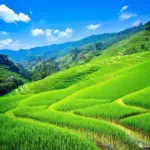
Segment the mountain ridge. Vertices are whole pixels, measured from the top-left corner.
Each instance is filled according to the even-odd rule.
[[[29,60],[37,56],[42,56],[43,58],[54,57],[58,57],[63,56],[69,53],[71,49],[78,47],[80,47],[90,43],[100,42],[107,43],[105,42],[109,40],[110,42],[108,45],[109,46],[118,40],[122,39],[127,34],[131,35],[140,31],[144,29],[144,25],[140,25],[142,26],[134,27],[130,28],[117,33],[106,33],[102,34],[94,35],[89,36],[80,40],[70,42],[66,42],[61,44],[54,44],[47,46],[38,47],[32,48],[28,50],[24,50],[22,49],[18,51],[8,50],[0,50],[1,55],[2,54],[6,54],[11,59],[15,62],[21,62],[25,60],[31,61]],[[105,45],[107,46],[107,44]]]

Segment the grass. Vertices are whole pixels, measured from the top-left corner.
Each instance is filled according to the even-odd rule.
[[[101,120],[92,119],[75,115],[73,114],[59,112],[46,110],[40,111],[35,110],[37,109],[33,109],[30,107],[25,107],[24,105],[24,107],[14,110],[14,115],[17,117],[21,117],[32,118],[38,120],[42,122],[48,122],[48,123],[57,125],[63,127],[67,127],[69,128],[83,130],[100,134],[107,136],[114,137],[111,139],[116,139],[123,142],[127,144],[131,144],[133,142],[127,134],[121,130],[116,128],[117,127],[112,126],[106,122]]]
[[[55,73],[54,75],[46,77],[44,80],[40,80],[35,82],[26,84],[26,86],[21,86],[18,90],[20,94],[33,94],[43,92],[55,90],[57,90],[61,89],[66,88],[80,81],[84,78],[89,74],[93,73],[93,72],[97,71],[97,67],[95,66],[89,67],[91,66],[88,66],[84,68],[83,67],[79,67],[71,68],[70,70],[66,70],[59,73]],[[16,91],[15,91],[10,94],[15,94]],[[38,90],[37,86],[41,87]],[[80,69],[81,68],[83,69]]]
[[[86,117],[102,118],[110,120],[119,120],[119,119],[134,115],[139,114],[145,112],[147,112],[143,109],[137,108],[133,108],[129,106],[123,105],[124,104],[120,103],[120,100],[118,100],[112,103],[97,105],[82,109],[76,110],[73,112],[80,115],[88,116]]]
[[[124,96],[135,91],[137,91],[150,85],[150,77],[149,79],[150,73],[150,66],[149,68],[150,62],[146,62],[146,63],[139,65],[137,69],[132,72],[128,72],[125,74],[109,81],[105,83],[101,84],[91,87],[88,88],[78,94],[78,97],[83,98],[81,97],[88,98],[107,99],[111,99],[114,100]],[[83,93],[86,92],[86,95]],[[137,75],[141,74],[140,75],[140,76]]]
[[[29,83],[19,87],[18,89],[13,91],[10,95],[23,94],[31,94],[45,92],[50,91],[63,89],[68,88],[66,89],[70,88],[70,93],[72,93],[78,91],[78,90],[89,86],[94,85],[100,82],[114,78],[112,75],[112,73],[116,72],[124,68],[130,67],[132,65],[136,64],[149,60],[150,56],[150,52],[144,52],[146,53],[137,54],[129,56],[123,56],[107,58],[102,58],[96,59],[89,63],[88,64],[74,67],[68,70],[65,70],[61,72],[53,74],[53,75],[46,78],[37,82]],[[36,88],[39,87],[41,88]]]
[[[0,123],[1,127],[0,134],[0,149],[6,150],[11,149],[36,149],[55,149],[59,150],[61,149],[94,150],[99,148],[98,144],[109,145],[115,149],[119,149],[121,147],[123,150],[138,149],[137,143],[143,139],[149,140],[147,136],[149,133],[149,102],[150,70],[150,52],[148,51],[126,56],[104,57],[99,57],[84,65],[74,67],[55,74],[42,80],[21,86],[6,96],[0,98]],[[103,150],[103,146],[100,146]],[[138,136],[140,133],[141,137]]]
[[[149,87],[147,88],[146,88],[132,94],[128,95],[123,98],[124,103],[130,105],[141,107],[145,108],[150,109],[150,87]]]
[[[73,133],[70,132],[65,129],[60,128],[56,126],[39,123],[35,121],[30,120],[20,119],[13,120],[4,115],[0,115],[0,123],[1,127],[0,134],[1,134],[0,141],[0,148],[1,150],[12,149],[18,149],[25,150],[30,149],[35,150],[39,149],[40,150],[44,149],[45,150],[64,149],[75,150],[73,149],[82,150],[86,149],[89,150],[97,150],[98,148],[91,142],[87,140],[87,139],[80,135]]]
[[[122,97],[131,93],[137,91],[146,87],[150,85],[150,77],[149,79],[150,74],[150,70],[149,65],[150,65],[150,61],[148,61],[139,65],[135,66],[132,67],[132,71],[131,71],[127,69],[123,70],[120,76],[119,75],[115,78],[104,82],[99,84],[94,85],[79,91],[75,93],[69,97],[66,98],[57,103],[56,103],[52,106],[57,110],[62,110],[60,111],[69,110],[71,109],[68,109],[68,103],[71,103],[77,99],[97,99],[102,100],[100,99],[110,100],[112,101]],[[116,73],[119,74],[121,73]],[[140,77],[139,75],[140,73]]]
[[[16,96],[12,96],[8,97],[10,96],[5,96],[0,98],[0,113],[5,113],[6,111],[10,111],[9,110],[14,108],[18,106],[20,101],[24,99],[29,97],[29,95],[18,95]]]
[[[120,121],[121,123],[136,130],[140,132],[142,132],[148,135],[149,137],[150,135],[150,113],[144,113],[146,114],[141,114],[139,115],[126,118]]]

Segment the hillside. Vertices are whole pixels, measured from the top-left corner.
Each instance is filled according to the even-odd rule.
[[[144,51],[148,51],[150,46],[150,32],[149,30],[146,30],[142,31],[132,36],[131,37],[121,41],[120,42],[115,44],[106,50],[105,51],[103,54],[103,56],[109,56],[122,55],[126,55],[135,53]]]
[[[116,34],[116,35],[109,39],[103,42],[99,42],[91,43],[85,45],[78,48],[71,53],[65,56],[58,59],[57,60],[59,64],[60,68],[65,68],[79,64],[83,64],[88,62],[92,60],[94,58],[100,55],[104,56],[108,56],[123,55],[130,54],[142,51],[144,51],[148,50],[150,40],[149,39],[150,34],[149,31],[145,31],[144,28],[144,26],[139,26],[137,27],[132,27],[134,28],[127,29]],[[125,45],[126,47],[123,46]]]
[[[9,56],[13,61],[18,62],[26,61],[30,61],[36,57],[37,56],[42,56],[44,60],[44,58],[45,58],[57,56],[62,56],[69,52],[70,50],[70,49],[82,46],[89,43],[100,41],[104,41],[116,35],[115,33],[105,33],[107,34],[93,35],[80,40],[71,42],[67,42],[62,44],[55,44],[48,46],[38,47],[27,50],[23,50],[23,49],[18,51],[6,50],[1,50],[0,52],[1,54],[5,54]]]
[[[135,1],[135,0],[122,1],[100,0],[85,1],[77,0],[73,1],[67,0],[27,0],[23,1],[15,0],[1,0],[0,7],[0,150],[150,150],[150,8],[150,0]]]
[[[20,71],[18,67],[11,61],[10,61],[6,55],[0,55],[0,95],[2,95],[6,93],[11,91],[11,90],[16,88],[20,85],[28,81],[28,79],[26,79],[18,72]]]
[[[23,150],[30,149],[35,150],[39,149],[50,150],[58,150],[62,149],[67,150],[92,150],[105,149],[128,150],[137,150],[143,148],[148,148],[150,144],[150,123],[149,125],[150,115],[150,53],[149,30],[144,30],[119,40],[119,42],[107,48],[102,51],[98,51],[97,55],[93,55],[91,60],[80,64],[75,58],[76,64],[70,64],[70,68],[64,69],[62,71],[54,73],[50,76],[45,77],[44,79],[33,82],[25,83],[4,96],[0,97],[0,122],[1,128],[0,132],[1,138],[1,143],[0,148],[3,150],[16,149]],[[7,75],[6,71],[3,75]],[[79,51],[77,48],[75,52]]]
[[[36,63],[36,58],[40,56],[43,59],[41,60],[45,60],[51,57],[56,57],[56,59],[60,57],[68,55],[73,49],[78,48],[79,48],[81,53],[83,53],[85,50],[85,54],[87,50],[90,51],[93,49],[93,43],[99,43],[102,45],[99,47],[99,51],[100,49],[104,49],[113,44],[123,39],[127,38],[140,31],[144,29],[144,25],[140,25],[142,26],[134,27],[133,27],[117,33],[107,33],[95,35],[93,35],[77,41],[63,43],[61,44],[55,44],[48,46],[38,47],[27,50],[23,50],[23,49],[18,51],[6,50],[1,50],[0,53],[8,55],[10,59],[11,59],[15,62],[21,62],[22,64],[26,64],[27,62],[31,62],[31,64],[34,60]]]
[[[71,68],[55,74],[39,81],[25,84],[12,92],[7,96],[0,98],[1,113],[0,118],[3,125],[2,128],[1,133],[11,132],[2,137],[3,141],[2,148],[6,147],[7,149],[15,147],[17,142],[23,140],[22,144],[16,146],[20,149],[25,149],[29,148],[30,139],[32,139],[32,150],[37,149],[35,142],[40,138],[40,145],[43,146],[47,143],[47,149],[60,149],[60,144],[62,149],[74,149],[74,145],[78,149],[101,149],[109,147],[120,150],[120,145],[122,150],[139,149],[140,143],[144,146],[147,146],[150,140],[149,135],[150,128],[147,120],[149,120],[149,101],[148,99],[141,101],[142,94],[149,97],[148,89],[150,85],[150,72],[149,68],[150,62],[150,51],[129,55],[104,58],[100,56],[85,65],[77,66]],[[8,129],[12,126],[15,126],[13,131]],[[52,141],[57,136],[58,141]],[[9,140],[10,137],[16,140]],[[18,135],[14,134],[16,131]],[[24,138],[17,138],[23,136]],[[25,141],[26,145],[23,144]]]

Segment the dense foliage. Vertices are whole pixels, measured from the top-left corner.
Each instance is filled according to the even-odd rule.
[[[146,23],[145,28],[146,30],[150,30],[150,21]]]
[[[19,72],[19,68],[11,61],[8,59],[7,55],[0,54],[0,63],[1,65],[5,65],[8,66],[11,71],[15,72]]]
[[[1,55],[0,53],[0,95],[2,95],[9,92],[13,89],[17,88],[17,87],[25,82],[25,78],[24,80],[23,77],[27,78],[24,75],[24,73],[20,74],[20,70],[19,67],[18,67],[11,61],[10,61],[6,55]]]
[[[45,78],[45,77],[50,75],[54,73],[59,71],[60,69],[58,65],[58,61],[57,63],[54,58],[51,58],[46,61],[44,61],[40,63],[33,68],[32,75],[32,79],[35,80],[39,80]]]

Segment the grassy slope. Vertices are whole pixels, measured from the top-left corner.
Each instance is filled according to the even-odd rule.
[[[149,95],[150,91],[150,87],[146,88],[132,94],[128,95],[123,98],[124,103],[129,105],[141,107],[145,108],[150,109],[150,93]]]
[[[25,149],[30,148],[37,149],[37,145],[43,149],[52,149],[50,148],[60,149],[60,145],[65,149],[97,149],[96,144],[101,148],[106,148],[110,145],[116,149],[128,150],[129,149],[137,149],[138,141],[142,142],[144,144],[150,140],[147,136],[149,132],[149,125],[148,121],[149,117],[149,108],[143,104],[148,103],[149,106],[149,101],[136,103],[141,100],[140,95],[143,94],[149,97],[149,92],[142,93],[144,89],[148,89],[150,82],[149,78],[150,74],[150,53],[149,51],[126,56],[118,56],[105,58],[99,57],[93,60],[88,64],[75,67],[53,75],[37,82],[29,83],[22,86],[10,93],[8,97],[4,97],[0,98],[0,107],[2,115],[1,116],[1,140],[2,145],[0,148],[6,149],[19,148]],[[53,139],[59,134],[58,140],[53,143]],[[32,139],[34,143],[29,144],[30,139]],[[144,121],[144,124],[139,124],[140,121]],[[136,92],[138,99],[134,98]],[[137,34],[132,40],[138,36],[140,36]],[[133,98],[134,103],[130,103]],[[46,142],[49,137],[50,142]],[[131,127],[131,130],[125,127]],[[46,148],[42,146],[46,144]],[[141,131],[145,128],[144,132]],[[13,100],[16,103],[12,103]],[[35,135],[38,135],[37,139]],[[111,118],[112,122],[109,121]],[[30,135],[31,131],[33,134]],[[7,102],[7,107],[5,107]],[[13,130],[8,130],[13,128]]]
[[[129,38],[121,41],[115,44],[109,48],[104,51],[103,56],[114,56],[120,54],[118,55],[123,55],[125,51],[132,50],[134,47],[136,51],[139,52],[143,51],[148,50],[150,49],[150,31],[142,31],[138,33],[133,36],[132,36]],[[146,49],[145,50],[141,48],[141,45],[145,45]]]

